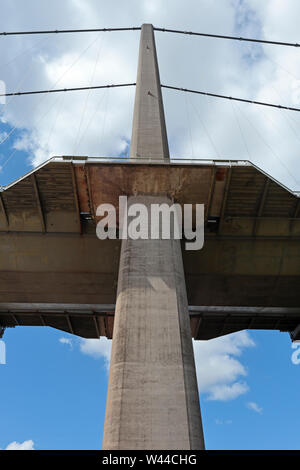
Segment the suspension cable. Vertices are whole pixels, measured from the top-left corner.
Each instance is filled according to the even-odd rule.
[[[233,36],[221,35],[205,33],[186,31],[177,30],[162,28],[154,27],[155,32],[156,31],[174,33],[195,36],[209,37],[212,38],[232,40],[259,43],[274,45],[286,46],[295,47],[300,47],[300,44],[298,43],[283,42],[279,41],[264,40],[249,38]]]
[[[166,28],[154,27],[155,31],[189,35],[231,40],[252,42],[256,43],[260,43],[272,45],[276,45],[294,47],[300,47],[300,43],[293,43],[281,41],[275,41],[241,37],[225,35],[197,32],[178,30],[170,29]],[[82,33],[97,32],[130,31],[134,31],[141,30],[141,26],[137,27],[109,28],[91,28],[85,29],[43,30],[18,31],[6,32],[0,32],[0,36],[25,35],[50,34]]]
[[[271,107],[285,110],[294,111],[300,112],[300,108],[297,108],[285,106],[282,105],[269,103],[245,99],[217,94],[207,92],[176,87],[175,86],[161,85],[161,87],[168,89],[185,92],[197,94],[214,97],[219,98],[247,103],[258,105]]]
[[[126,84],[114,84],[106,85],[92,86],[84,87],[66,88],[58,89],[42,90],[34,91],[14,92],[10,93],[0,94],[0,97],[29,95],[42,94],[52,93],[67,92],[74,91],[91,90],[107,88],[128,87],[137,85],[135,84],[137,83],[130,83]]]
[[[291,107],[265,102],[256,101],[224,95],[201,91],[165,85],[162,84],[161,87],[164,88],[178,91],[197,94],[235,101],[264,106],[286,110],[300,112],[300,108]],[[65,88],[59,89],[41,90],[33,91],[15,92],[0,94],[0,97],[17,96],[28,95],[43,94],[65,92],[76,91],[91,90],[109,88],[125,87],[136,86],[136,83],[128,83],[126,84],[117,84],[103,85],[83,87]]]
[[[141,27],[127,27],[122,28],[104,28],[82,29],[77,29],[55,30],[50,30],[28,31],[24,31],[4,32],[0,32],[0,36],[24,35],[47,34],[54,34],[77,33],[99,32],[126,31],[130,31],[141,30]]]

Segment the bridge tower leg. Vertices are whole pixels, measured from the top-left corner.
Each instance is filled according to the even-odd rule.
[[[204,443],[187,299],[180,240],[141,240],[122,240],[110,371],[103,442],[103,449],[204,449]],[[131,151],[131,158],[159,159],[163,162],[169,159],[168,143],[153,29],[151,24],[142,25]],[[129,196],[128,205],[142,202],[150,212],[151,204],[172,204],[167,195],[151,195]]]

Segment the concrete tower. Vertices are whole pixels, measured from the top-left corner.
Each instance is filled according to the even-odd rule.
[[[122,240],[113,340],[103,444],[103,449],[204,449],[204,444],[188,308],[180,240]],[[149,158],[166,162],[169,158],[169,153],[153,28],[149,23],[142,26],[132,135],[131,158]],[[128,205],[138,202],[150,209],[151,204],[172,204],[168,194],[139,194],[128,199]]]

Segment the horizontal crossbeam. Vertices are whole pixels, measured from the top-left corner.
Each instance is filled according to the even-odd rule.
[[[112,337],[115,308],[115,304],[59,304],[35,303],[31,304],[13,303],[0,303],[0,328],[20,326],[48,326],[68,332],[83,337],[96,338],[100,336]],[[189,306],[189,311],[192,334],[195,340],[206,340],[247,329],[279,330],[291,333],[292,340],[297,340],[300,335],[298,327],[300,323],[300,308],[253,307],[233,306]]]

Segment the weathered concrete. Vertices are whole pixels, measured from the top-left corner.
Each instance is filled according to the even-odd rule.
[[[103,443],[103,449],[200,449],[204,447],[199,401],[183,267],[180,240],[123,240],[121,254],[111,362]],[[151,203],[171,202],[167,197],[140,196],[130,198],[128,203],[138,202],[150,207]]]
[[[145,158],[167,160],[169,159],[169,152],[162,98],[159,73],[153,28],[151,24],[142,24],[137,79],[131,145],[130,157],[135,158],[140,157]]]
[[[56,303],[99,304],[115,304],[116,300],[121,240],[99,240],[93,231],[92,235],[21,233],[23,232],[0,233],[0,302]],[[300,305],[300,249],[298,240],[255,239],[231,238],[218,237],[206,233],[204,248],[199,251],[182,251],[189,305],[199,305],[281,307],[296,307]]]
[[[122,240],[111,364],[103,442],[103,449],[202,449],[204,444],[187,300],[180,240]],[[144,158],[164,161],[169,160],[169,153],[153,28],[150,24],[142,26],[130,158]],[[167,196],[130,196],[128,203],[141,202],[150,209],[152,203],[172,202]]]

